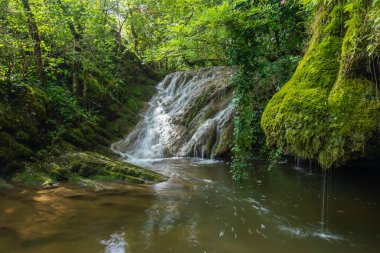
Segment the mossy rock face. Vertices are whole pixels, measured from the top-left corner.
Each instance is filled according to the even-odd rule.
[[[108,187],[101,182],[127,183],[138,184],[149,183],[153,183],[165,181],[167,177],[151,171],[121,161],[115,160],[93,152],[70,152],[57,157],[52,157],[40,163],[31,163],[25,164],[24,169],[14,174],[11,179],[13,182],[28,186],[48,188],[57,186],[61,182],[68,182],[81,185],[87,188],[92,188],[98,190],[106,189]]]
[[[18,171],[17,173],[13,175],[11,179],[13,182],[27,186],[36,187],[48,188],[53,187],[57,185],[57,180],[41,169],[41,167],[36,164],[28,164],[26,165],[25,165],[23,170]]]
[[[372,150],[368,144],[370,141],[379,143],[380,123],[380,101],[374,96],[375,90],[373,83],[367,80],[359,79],[339,79],[330,94],[328,100],[328,104],[330,109],[328,135],[318,157],[320,163],[327,167],[344,164],[344,162],[352,158],[368,156],[374,151],[379,154],[379,150]]]
[[[99,154],[91,152],[75,152],[71,153],[68,153],[57,158],[54,163],[47,163],[44,170],[53,177],[59,180],[70,180],[73,178],[87,178],[96,180],[132,183],[142,183],[151,182],[151,183],[164,181],[166,178],[159,174],[130,164],[122,161],[114,160]]]
[[[351,159],[368,156],[369,149],[380,148],[379,134],[380,130],[380,101],[376,94],[376,87],[374,82],[364,73],[357,71],[358,65],[363,64],[363,58],[355,57],[355,50],[360,51],[360,45],[352,43],[352,37],[363,24],[345,21],[355,18],[358,14],[354,11],[348,15],[344,11],[344,6],[340,4],[332,6],[322,4],[317,14],[317,18],[313,28],[314,32],[309,48],[291,79],[269,102],[262,116],[261,123],[266,135],[268,145],[282,148],[286,153],[309,159],[316,159],[325,168],[342,165]],[[348,23],[347,31],[342,28],[341,23]],[[356,1],[360,5],[360,1]]]
[[[5,162],[8,162],[18,158],[27,158],[27,157],[32,155],[33,153],[29,148],[22,144],[16,141],[11,135],[6,132],[4,132],[0,131],[0,159]]]

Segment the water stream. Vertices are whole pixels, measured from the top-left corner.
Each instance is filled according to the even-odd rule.
[[[176,159],[165,159],[159,162],[152,162],[150,168],[170,176],[169,181],[149,186],[133,186],[109,184],[110,190],[94,191],[67,184],[55,189],[33,189],[21,187],[11,190],[0,190],[0,252],[29,253],[61,253],[74,252],[78,253],[101,252],[109,253],[176,252],[239,252],[243,253],[260,252],[283,252],[340,253],[361,252],[376,253],[380,248],[380,221],[378,217],[380,210],[379,196],[380,190],[380,173],[375,170],[351,170],[331,172],[332,183],[329,190],[331,200],[328,206],[329,220],[328,232],[321,234],[321,173],[317,170],[295,169],[291,166],[284,165],[268,170],[268,164],[256,164],[248,182],[243,184],[231,180],[228,163],[207,164],[204,160]]]

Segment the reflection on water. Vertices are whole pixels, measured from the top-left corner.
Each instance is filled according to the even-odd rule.
[[[149,186],[130,186],[114,184],[108,184],[108,190],[94,192],[72,185],[64,185],[56,189],[40,190],[17,188],[11,191],[0,190],[0,252],[31,253],[102,252],[106,253],[175,252],[303,252],[378,252],[380,246],[379,195],[380,191],[379,172],[372,170],[358,170],[332,171],[328,176],[328,180],[324,183],[320,171],[284,166],[270,169],[264,164],[257,164],[249,182],[243,184],[232,181],[227,164],[198,160],[165,159],[158,161],[150,161],[149,165],[152,169],[170,176],[169,181]],[[325,195],[325,221],[324,230],[321,230],[321,206]]]

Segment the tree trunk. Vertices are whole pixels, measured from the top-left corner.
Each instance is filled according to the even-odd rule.
[[[89,77],[86,73],[86,76],[84,77],[83,86],[82,100],[82,104],[84,109],[89,109],[88,98],[88,92],[87,88],[88,86],[87,84]]]
[[[130,25],[133,38],[134,42],[134,50],[136,54],[138,53],[139,39],[138,35],[135,29],[133,24]]]
[[[27,18],[28,27],[29,31],[29,34],[33,40],[34,48],[34,54],[38,73],[41,83],[44,83],[46,79],[45,73],[44,72],[44,68],[42,52],[41,47],[41,40],[38,28],[35,19],[33,12],[32,12],[30,7],[29,0],[22,0],[23,5]]]
[[[81,68],[81,64],[79,58],[79,54],[81,53],[80,42],[82,38],[81,34],[77,31],[74,24],[71,20],[72,19],[68,18],[67,21],[70,31],[74,39],[74,48],[76,57],[75,57],[73,65],[72,80],[72,89],[77,95],[82,96],[83,96],[83,86],[80,82],[79,77],[79,72]],[[62,11],[65,16],[69,16],[69,11],[68,11],[66,6],[64,5],[63,4],[61,0],[57,0],[58,4]]]

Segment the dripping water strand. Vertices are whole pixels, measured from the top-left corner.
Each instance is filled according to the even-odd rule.
[[[327,225],[326,218],[326,213],[327,203],[326,199],[328,198],[326,188],[326,184],[327,174],[325,169],[322,169],[322,184],[321,188],[322,192],[321,193],[321,222],[320,220],[321,228],[321,233],[325,233],[326,226],[324,225]]]
[[[326,180],[326,172],[323,168],[322,173],[322,183],[321,190],[322,188],[321,199],[321,222],[320,220],[321,226],[321,230],[322,234],[324,231],[324,225],[325,207],[325,198]]]
[[[328,171],[327,169],[327,198],[326,215],[326,229],[329,230],[329,224],[330,218],[329,211],[331,207],[332,193],[332,188],[331,183],[332,185],[332,179],[331,175],[332,171],[330,168]]]
[[[300,162],[301,164],[300,159],[297,155],[295,158],[295,163],[294,167],[297,169],[301,168]]]

